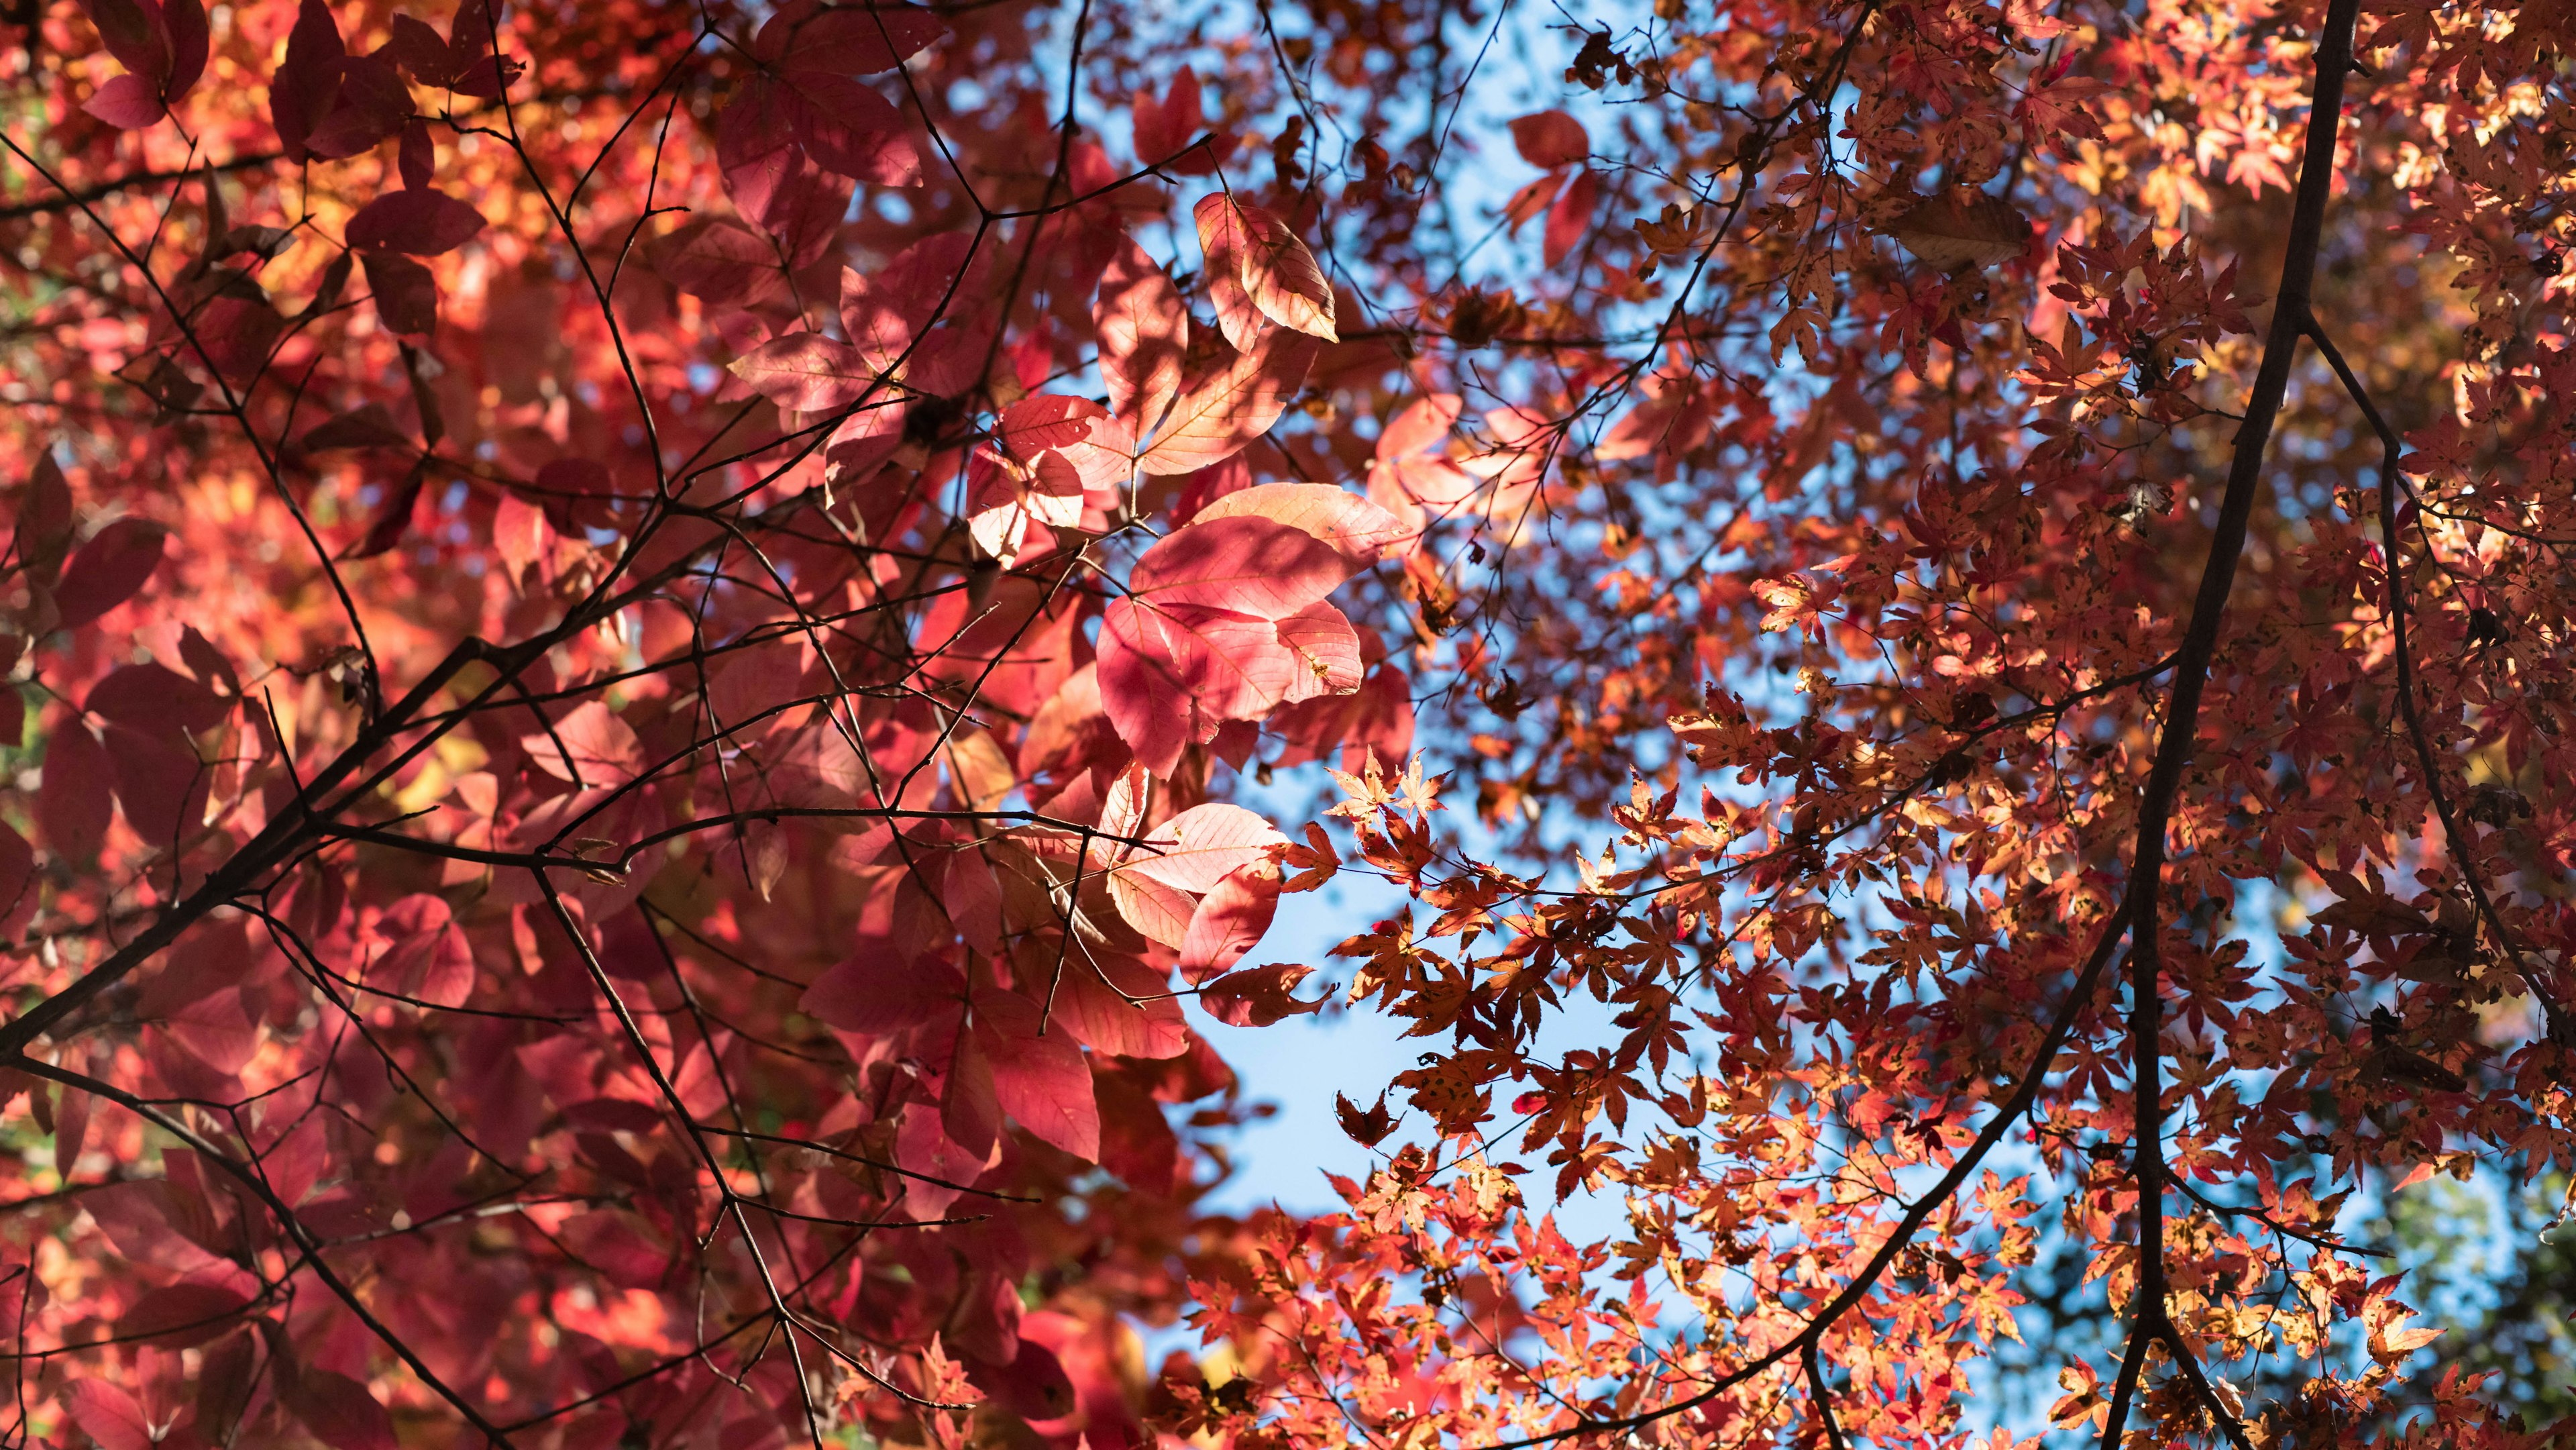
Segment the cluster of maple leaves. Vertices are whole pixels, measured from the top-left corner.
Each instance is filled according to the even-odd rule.
[[[63,1235],[9,1274],[28,1434],[104,1444],[392,1443],[461,1432],[501,1443],[600,1444],[686,1431],[746,1446],[876,1426],[953,1439],[975,1403],[1105,1445],[1140,1441],[1124,1315],[1169,1318],[1210,1130],[1240,1119],[1229,1072],[1183,1018],[1179,990],[1238,1025],[1299,1011],[1296,968],[1237,969],[1277,908],[1283,836],[1256,813],[1208,797],[1219,764],[1408,750],[1410,694],[1379,642],[1326,598],[1411,534],[1357,491],[1256,478],[1241,456],[1294,399],[1333,328],[1334,292],[1289,220],[1220,188],[1195,208],[1207,337],[1089,144],[995,150],[1057,163],[1024,202],[951,195],[975,220],[870,235],[847,220],[857,185],[922,191],[928,132],[871,78],[1013,36],[1030,19],[802,4],[658,34],[666,67],[719,40],[741,47],[741,75],[620,80],[545,17],[472,2],[450,16],[112,0],[41,26],[52,129],[11,156],[63,191],[36,226],[89,246],[137,308],[107,395],[9,373],[67,406],[14,421],[10,624],[42,767],[0,826],[18,1002],[6,1080],[50,1186],[11,1209]],[[79,177],[178,147],[185,243],[127,234],[126,196],[83,197]],[[1185,79],[1149,112],[1166,131],[1196,131],[1199,91]],[[1096,365],[1106,406],[1064,376]]]
[[[967,5],[64,0],[15,8],[0,151],[0,647],[26,710],[3,713],[0,1294],[22,1443],[165,1445],[1311,1445],[1960,1444],[1974,1362],[2041,1328],[2023,1292],[2044,1238],[2076,1259],[2118,1350],[2062,1359],[2053,1424],[2100,1436],[2323,1445],[2364,1438],[2438,1335],[2348,1228],[2352,1204],[2432,1177],[2576,1167],[2571,666],[2576,138],[2565,7],[1659,2],[1613,30],[1407,0],[1167,17],[1121,0]],[[1405,901],[1347,930],[1326,980],[1429,1049],[1394,1077],[1352,1066],[1341,1123],[1379,1164],[1322,1217],[1208,1211],[1249,1102],[1182,1002],[1240,1028],[1314,1010],[1309,966],[1257,961],[1282,899],[1353,872]],[[2425,1450],[2536,1444],[2452,1371],[2395,1437]],[[1341,800],[1292,834],[1228,795],[1320,761]],[[1584,1242],[1533,1199],[1616,1195],[1625,1222]],[[1568,63],[1478,80],[1501,32]],[[1203,1350],[1147,1365],[1138,1331],[1188,1321]],[[2269,1358],[2297,1367],[2273,1402],[2239,1388]]]

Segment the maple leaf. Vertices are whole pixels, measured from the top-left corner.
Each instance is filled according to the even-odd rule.
[[[1941,1438],[1998,1335],[2054,1349],[2068,1328],[2026,1279],[2049,1257],[2125,1294],[2160,1255],[2174,1323],[2224,1410],[2235,1352],[2364,1344],[2368,1366],[2306,1388],[2327,1420],[2420,1390],[2454,1438],[2512,1437],[2473,1374],[2400,1384],[2435,1329],[2321,1240],[2367,1176],[2565,1158],[2563,922],[2518,882],[2573,833],[2557,687],[2576,606],[2559,560],[2570,361],[2550,17],[2495,11],[2280,17],[2139,13],[2096,55],[2082,17],[2015,0],[1983,19],[1813,5],[1582,24],[1565,78],[1424,62],[1422,23],[1210,10],[1181,25],[1088,25],[1064,7],[497,5],[488,0],[82,0],[15,55],[0,382],[0,658],[28,708],[0,711],[0,904],[14,996],[0,1057],[30,1259],[0,1291],[47,1370],[26,1380],[27,1423],[108,1447],[877,1437],[1109,1448],[1216,1434],[1255,1450],[1533,1440],[1612,1420],[1671,1450],[1719,1450],[1780,1427]],[[1310,928],[1344,942],[1350,999],[1422,1050],[1396,1083],[1332,1046],[1297,1058],[1376,1161],[1330,1213],[1222,1213],[1205,1185],[1267,1165],[1244,1126],[1276,1091],[1181,1000],[1244,1032],[1320,1009],[1268,945]],[[2248,1213],[2138,1219],[2135,1139]],[[2191,903],[2262,880],[2295,930],[2255,953]],[[2100,1435],[2131,1338],[2061,1377],[2052,1418]],[[1723,1311],[1738,1390],[1703,1395],[1669,1328]],[[1188,1321],[1208,1340],[1148,1388],[1125,1326]],[[1620,1185],[1615,1223],[1530,1209],[1515,1180],[1542,1169],[1561,1193]],[[2102,1119],[2151,1066],[2167,1088],[2161,1137]],[[2102,1010],[2151,931],[2159,1013]],[[2189,1374],[2144,1377],[2119,1435],[2151,1436]],[[839,1333],[839,1370],[797,1375],[776,1326]],[[2065,1161],[2004,1182],[1985,1155],[2027,1138]],[[1543,50],[1547,17],[1508,11],[1495,51]],[[1299,809],[1329,780],[1346,841]]]

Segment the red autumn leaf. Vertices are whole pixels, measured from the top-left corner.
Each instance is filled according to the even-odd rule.
[[[1212,739],[1223,720],[1257,718],[1285,699],[1296,681],[1297,659],[1281,642],[1275,622],[1228,611],[1190,606],[1161,609],[1123,598],[1108,606],[1100,632],[1098,665],[1103,707],[1122,740],[1157,774],[1167,774],[1187,746]]]
[[[1590,228],[1598,206],[1599,183],[1596,174],[1588,169],[1577,173],[1548,211],[1544,235],[1544,256],[1548,267],[1556,267],[1579,245]]]
[[[139,1299],[116,1323],[118,1338],[153,1341],[171,1347],[184,1347],[205,1342],[227,1332],[239,1322],[240,1311],[250,1302],[248,1296],[233,1288],[213,1283],[179,1282],[153,1291]]]
[[[520,737],[519,744],[533,764],[550,776],[592,788],[618,784],[633,778],[644,763],[637,734],[602,701],[586,701],[542,731]]]
[[[1078,23],[1077,6],[82,0],[10,49],[11,140],[47,174],[7,188],[0,658],[1,1097],[33,1151],[0,1156],[0,1201],[40,1255],[0,1287],[28,1365],[25,1431],[81,1445],[625,1440],[761,1449],[830,1430],[1113,1450],[1245,1439],[1324,1450],[1355,1417],[1424,1441],[1526,1439],[1615,1413],[1666,1450],[1956,1435],[1966,1387],[2067,1361],[2056,1418],[2101,1426],[2115,1345],[2031,1293],[2057,1271],[2127,1284],[2159,1253],[2194,1331],[2221,1350],[2272,1333],[2371,1351],[2371,1379],[2311,1387],[2426,1406],[2463,1447],[2511,1444],[2510,1387],[2414,1355],[2494,1334],[2488,1305],[2398,1295],[2313,1245],[2396,1179],[2460,1175],[2539,1223],[2561,1205],[2492,1166],[2564,1160],[2568,920],[2544,888],[2576,824],[2563,726],[2575,584],[2557,423],[2576,390],[2551,7],[2125,17],[2117,35],[2020,0],[1946,29],[1941,15],[1795,3],[1571,32],[1530,13],[1436,67],[1420,24],[1252,8]],[[1270,1023],[1305,1009],[1296,968],[1247,968],[1286,895],[1393,1059],[1302,1036],[1237,1076],[1170,996]],[[2259,1210],[2140,1220],[2132,1147],[2102,1111],[2168,1053],[2169,1180]],[[1244,1127],[1336,1098],[1358,1178],[1314,1175]],[[1588,1266],[1715,1264],[1740,1342],[1658,1360],[1669,1326],[1707,1318],[1707,1293]],[[2162,1014],[2102,1011],[2144,930],[2158,931]],[[1139,1378],[1134,1326],[1189,1323],[1216,1353]],[[2223,909],[2229,882],[2268,882],[2284,937],[2247,950]],[[2403,488],[2358,460],[2372,416],[2407,420]],[[2129,880],[2161,830],[2178,898]],[[2354,377],[2282,365],[2330,339]]]
[[[340,64],[337,90],[330,108],[312,127],[304,142],[310,153],[331,159],[360,156],[404,129],[411,112],[410,96],[397,67],[383,55],[345,57]]]
[[[0,821],[0,931],[15,933],[38,906],[40,887],[36,876],[33,848],[15,828]]]
[[[426,338],[435,333],[438,319],[438,295],[434,277],[426,266],[400,254],[371,250],[360,255],[372,302],[381,321],[390,331]]]
[[[94,1095],[67,1085],[62,1091],[55,1112],[53,1165],[58,1178],[67,1182],[75,1179],[80,1160],[87,1145],[88,1129],[95,1106]]]
[[[492,551],[512,578],[525,578],[530,567],[545,558],[554,542],[554,526],[546,520],[546,511],[515,494],[502,494],[501,501],[492,511]]]
[[[391,1416],[362,1383],[338,1373],[306,1366],[298,1371],[281,1397],[301,1423],[330,1450],[398,1450]]]
[[[1261,343],[1266,318],[1254,302],[1243,280],[1246,244],[1240,211],[1231,198],[1220,194],[1204,198],[1193,213],[1203,257],[1202,278],[1222,336],[1239,353],[1251,354]]]
[[[967,1379],[1026,1420],[1039,1421],[1062,1418],[1076,1408],[1076,1389],[1053,1351],[1031,1339],[1023,1338],[1008,1365],[996,1367],[979,1361],[968,1363]]]
[[[1196,896],[1211,890],[1227,876],[1266,858],[1287,840],[1270,823],[1251,811],[1228,803],[1212,802],[1190,807],[1155,827],[1119,865],[1122,873],[1146,876]]]
[[[154,1450],[161,1438],[134,1398],[113,1384],[93,1377],[83,1377],[72,1380],[63,1391],[74,1422],[103,1450]]]
[[[1132,135],[1138,161],[1149,165],[1169,160],[1196,138],[1204,123],[1202,87],[1197,73],[1185,67],[1174,76],[1159,101],[1148,91],[1138,90],[1130,109]]]
[[[1220,192],[1199,201],[1195,215],[1212,289],[1223,283],[1225,289],[1214,294],[1222,330],[1239,352],[1255,347],[1263,320],[1328,341],[1335,341],[1333,289],[1309,249],[1282,218],[1262,208],[1243,204]]]
[[[727,217],[695,217],[651,245],[648,254],[655,269],[678,290],[717,303],[764,301],[779,284],[780,258],[774,245],[739,222]]]
[[[346,59],[345,47],[326,0],[302,0],[283,55],[268,92],[273,125],[286,154],[292,160],[302,161],[308,153],[308,140],[337,101]]]
[[[68,711],[58,710],[50,713],[42,780],[35,811],[47,845],[60,859],[77,864],[95,857],[112,818],[112,790],[116,767],[89,727]]]
[[[1248,513],[1210,519],[1203,513],[1199,520],[1166,536],[1141,556],[1128,583],[1133,594],[1162,610],[1177,606],[1205,606],[1274,620],[1293,615],[1322,600],[1349,575],[1349,565],[1335,549],[1310,533]]]
[[[398,190],[378,197],[350,219],[344,239],[353,250],[382,249],[417,256],[436,256],[458,248],[478,235],[486,223],[473,207],[432,187]]]
[[[1361,643],[1347,617],[1331,604],[1319,603],[1276,622],[1278,637],[1297,663],[1282,701],[1293,704],[1321,697],[1349,694],[1359,688],[1362,676]]]
[[[1402,523],[1367,498],[1330,485],[1274,482],[1231,492],[1209,502],[1197,513],[1194,522],[1207,523],[1238,517],[1267,519],[1311,535],[1340,553],[1352,566],[1372,563],[1408,535]]]
[[[815,0],[796,0],[773,11],[753,38],[752,55],[761,61],[793,69],[862,76],[894,69],[949,34],[948,27],[928,8],[904,4],[872,4],[859,8],[827,8]]]
[[[176,59],[171,28],[160,0],[84,0],[83,6],[108,53],[155,91],[172,72]]]
[[[1188,1050],[1188,1033],[1181,1005],[1160,973],[1122,958],[1109,957],[1068,968],[1058,984],[1049,1020],[1052,1028],[1058,1024],[1095,1052],[1146,1059],[1168,1059]]]
[[[975,1040],[987,1055],[994,1103],[1032,1135],[1084,1161],[1094,1161],[1098,1155],[1100,1125],[1088,1062],[1070,1034],[1060,1029],[1042,1034],[1039,1008],[1013,992],[978,995],[973,1006]]]
[[[921,958],[907,963],[882,939],[864,942],[859,952],[824,973],[803,993],[802,1008],[821,1020],[844,1030],[882,1035],[926,1024],[955,1013],[966,998],[964,977],[935,958]]]
[[[230,713],[230,705],[204,684],[156,663],[120,665],[91,686],[83,702],[84,709],[109,721],[143,733],[168,736],[174,732],[195,732],[213,729]]]
[[[1102,275],[1092,316],[1099,333],[1100,370],[1111,410],[1140,435],[1155,427],[1180,389],[1189,341],[1188,315],[1164,270],[1132,240],[1121,237]]]
[[[151,126],[168,114],[167,107],[147,79],[132,73],[108,78],[83,105],[83,110],[117,129],[138,130]]]
[[[1148,474],[1184,474],[1224,461],[1270,429],[1303,384],[1315,356],[1316,342],[1303,335],[1276,329],[1262,336],[1255,349],[1196,379],[1175,402],[1150,444],[1137,456],[1137,469]]]
[[[789,68],[767,102],[778,107],[807,155],[823,169],[872,184],[903,187],[917,185],[921,179],[920,158],[903,117],[870,86],[840,75]]]
[[[65,567],[54,593],[59,628],[76,629],[91,623],[134,596],[152,576],[163,556],[166,530],[144,519],[126,518],[111,523],[81,547]]]
[[[811,332],[790,334],[765,343],[732,362],[730,370],[762,395],[783,407],[811,413],[847,407],[888,386],[880,372],[849,344]]]
[[[1317,1011],[1322,1003],[1297,1000],[1292,991],[1313,971],[1309,967],[1282,964],[1234,971],[1209,982],[1200,989],[1199,1003],[1217,1020],[1238,1027],[1263,1027],[1289,1016]]]
[[[1508,124],[1514,143],[1523,159],[1534,166],[1550,170],[1583,163],[1590,152],[1588,133],[1581,123],[1561,110],[1548,110],[1515,118]]]
[[[463,1006],[471,996],[475,974],[471,949],[446,900],[417,892],[388,905],[376,929],[389,945],[369,978],[405,996],[443,1006]]]
[[[130,826],[146,842],[158,849],[173,849],[202,826],[205,804],[212,785],[212,769],[190,741],[165,720],[156,729],[140,729],[112,720],[104,732],[106,751],[113,763],[115,793]]]
[[[1279,868],[1266,854],[1263,859],[1237,867],[1218,880],[1200,901],[1186,929],[1180,948],[1179,968],[1185,979],[1196,985],[1230,969],[1257,944],[1269,928],[1276,911],[1282,880]]]

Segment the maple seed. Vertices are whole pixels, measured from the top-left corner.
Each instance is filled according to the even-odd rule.
[[[2465,642],[2472,648],[2503,643],[2509,638],[2508,629],[2497,614],[2486,606],[2476,606],[2469,611]]]

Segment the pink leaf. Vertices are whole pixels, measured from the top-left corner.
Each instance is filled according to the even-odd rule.
[[[848,77],[793,69],[787,75],[781,100],[793,132],[816,164],[835,173],[879,185],[909,187],[921,182],[920,157],[901,114],[875,90]]]
[[[1240,354],[1229,364],[1200,379],[1174,404],[1160,434],[1136,461],[1140,472],[1159,475],[1188,473],[1224,461],[1270,429],[1299,391],[1316,356],[1317,343],[1302,334],[1282,331],[1264,336],[1254,350]]]
[[[1442,393],[1427,395],[1414,401],[1389,420],[1376,442],[1375,455],[1377,461],[1391,463],[1437,447],[1447,438],[1461,412],[1462,400],[1458,394]]]
[[[1189,1036],[1184,1015],[1162,972],[1126,958],[1103,955],[1095,962],[1068,965],[1056,992],[1049,1029],[1058,1023],[1096,1052],[1146,1059],[1168,1059],[1188,1051]]]
[[[809,412],[829,411],[849,406],[866,396],[872,387],[882,387],[879,372],[851,345],[807,331],[770,340],[735,360],[729,370],[758,392],[783,408]]]
[[[891,363],[935,317],[965,323],[983,305],[991,252],[977,247],[973,234],[949,231],[918,240],[876,272],[864,276],[848,269],[843,272],[840,309],[845,334],[855,347]]]
[[[658,240],[648,251],[653,266],[676,290],[717,302],[758,303],[779,289],[779,257],[770,242],[732,218],[700,216]]]
[[[954,967],[931,956],[905,963],[884,939],[863,939],[857,952],[824,973],[803,993],[800,1009],[839,1029],[871,1035],[888,1035],[930,1022],[945,1012],[953,1014],[965,999],[965,979]]]
[[[1212,283],[1228,271],[1239,285],[1241,298],[1262,318],[1326,341],[1336,341],[1333,291],[1314,256],[1285,220],[1265,209],[1241,204],[1221,192],[1202,199],[1194,209]],[[1234,293],[1217,299],[1221,325],[1238,350],[1247,350],[1258,325],[1233,304]]]
[[[1138,162],[1151,165],[1171,158],[1196,137],[1204,121],[1202,85],[1195,72],[1185,67],[1174,76],[1163,99],[1158,103],[1148,91],[1138,90],[1131,106],[1131,122]]]
[[[1207,892],[1232,873],[1267,859],[1274,848],[1286,845],[1286,838],[1259,815],[1238,805],[1207,802],[1179,813],[1148,834],[1136,853],[1120,863],[1119,871],[1150,877],[1194,895]]]
[[[795,136],[792,119],[776,84],[766,76],[756,75],[745,82],[721,112],[717,124],[717,159],[727,190],[739,209],[774,233],[779,229],[769,220],[774,201],[803,158]]]
[[[1145,937],[1161,945],[1176,948],[1180,945],[1196,906],[1189,896],[1167,883],[1122,870],[1108,877],[1108,891],[1120,917]]]
[[[1298,613],[1329,595],[1350,573],[1348,562],[1322,539],[1288,525],[1242,512],[1209,519],[1204,511],[1199,520],[1172,533],[1145,552],[1131,575],[1130,590],[1158,606],[1197,605],[1275,620]]]
[[[1314,255],[1285,220],[1259,207],[1242,207],[1244,241],[1243,282],[1256,308],[1277,324],[1329,342],[1338,341],[1335,325],[1335,300],[1332,286]]]
[[[1106,609],[1098,643],[1097,669],[1104,712],[1137,759],[1157,774],[1167,775],[1187,745],[1210,740],[1224,719],[1257,718],[1282,701],[1294,683],[1295,657],[1281,644],[1273,622],[1227,611],[1180,606],[1166,611],[1121,598]]]
[[[1069,1031],[1040,1032],[1040,1009],[1017,993],[995,992],[975,998],[976,1036],[990,1056],[993,1093],[998,1106],[1037,1138],[1087,1162],[1098,1158],[1100,1125],[1089,1066]]]
[[[1283,647],[1294,657],[1298,666],[1282,699],[1291,704],[1321,697],[1350,694],[1359,688],[1363,669],[1359,637],[1345,615],[1331,604],[1319,602],[1298,614],[1278,621],[1276,627]]]
[[[71,1378],[61,1392],[74,1423],[104,1450],[155,1450],[156,1437],[140,1406],[128,1393],[103,1379],[85,1376]]]
[[[1202,274],[1222,335],[1237,352],[1251,354],[1260,342],[1264,317],[1243,281],[1244,254],[1247,245],[1240,212],[1230,198],[1217,194],[1204,198],[1193,211],[1204,257]]]
[[[1072,528],[1080,522],[1086,494],[1081,476],[1060,452],[1042,453],[1034,469],[1025,469],[979,449],[969,470],[968,530],[980,549],[1006,569],[1014,566],[1034,534],[1043,539],[1048,529]]]
[[[1206,504],[1193,519],[1202,524],[1233,517],[1263,517],[1311,535],[1335,549],[1353,564],[1371,563],[1410,534],[1401,521],[1369,499],[1329,484],[1271,483],[1229,493]]]
[[[377,968],[369,973],[370,981],[389,981],[392,989],[419,1000],[450,1007],[463,1005],[470,997],[476,975],[471,949],[444,898],[417,892],[387,906],[375,929],[390,945]]]
[[[642,764],[639,742],[633,730],[601,700],[586,701],[546,730],[521,737],[520,743],[535,765],[554,777],[591,787],[621,783],[632,778]]]
[[[1140,435],[1155,426],[1180,388],[1189,332],[1187,312],[1164,270],[1130,238],[1120,238],[1099,284],[1093,316],[1099,335],[1100,368],[1112,410]]]
[[[1230,968],[1256,945],[1273,920],[1280,894],[1281,873],[1277,863],[1265,857],[1227,874],[1202,898],[1181,942],[1179,968],[1186,980],[1196,984]]]

